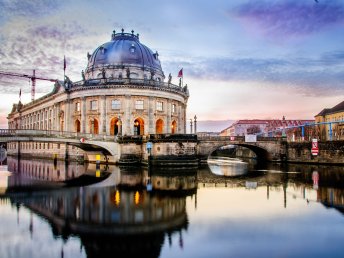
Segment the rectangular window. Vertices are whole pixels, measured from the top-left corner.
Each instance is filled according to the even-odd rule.
[[[90,110],[97,110],[98,109],[97,100],[94,100],[90,101]]]
[[[135,108],[137,109],[141,109],[141,111],[144,107],[144,101],[142,100],[136,100],[135,104]]]
[[[112,109],[121,109],[121,104],[120,100],[119,100],[115,99],[117,100],[112,100],[111,105]]]
[[[77,102],[75,107],[75,111],[80,112],[80,102]]]
[[[172,113],[176,113],[176,105],[174,104],[172,104]]]
[[[159,111],[163,111],[163,102],[158,101],[156,104],[156,110]]]

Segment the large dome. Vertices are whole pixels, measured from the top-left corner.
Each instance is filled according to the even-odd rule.
[[[158,56],[159,56],[157,52],[154,53],[151,49],[139,42],[139,35],[134,35],[134,31],[125,34],[123,28],[121,33],[113,32],[110,42],[104,43],[95,50],[92,55],[88,55],[88,65],[86,71],[86,79],[95,79],[103,76],[102,71],[104,68],[106,71],[106,77],[125,77],[126,69],[130,69],[131,78],[150,78],[154,76],[154,79],[163,80],[164,76]]]

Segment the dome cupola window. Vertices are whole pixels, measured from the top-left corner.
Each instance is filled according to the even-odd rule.
[[[100,48],[100,50],[101,54],[105,55],[106,51],[106,47],[105,49],[102,45]]]
[[[136,50],[134,43],[132,43],[130,49],[129,48],[130,52],[130,53],[134,54]]]

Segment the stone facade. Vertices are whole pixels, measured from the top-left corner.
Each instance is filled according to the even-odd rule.
[[[8,116],[9,129],[25,129],[50,130],[110,135],[136,135],[174,133],[185,133],[186,127],[186,111],[189,94],[187,86],[171,84],[171,75],[167,83],[163,81],[165,77],[160,65],[157,52],[155,53],[139,42],[138,35],[126,33],[113,33],[111,41],[97,48],[92,55],[88,55],[88,64],[86,73],[82,72],[83,81],[73,83],[67,76],[65,82],[56,82],[53,91],[39,99],[25,105],[21,103],[14,104],[12,111]]]

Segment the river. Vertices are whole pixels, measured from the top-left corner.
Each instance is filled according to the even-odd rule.
[[[300,257],[344,257],[344,167],[285,164],[244,165],[239,162],[212,163],[201,168],[187,169],[151,169],[139,167],[126,167],[71,163],[45,161],[39,160],[19,160],[8,157],[7,166],[0,166],[0,257],[26,258],[31,257],[162,257]]]

